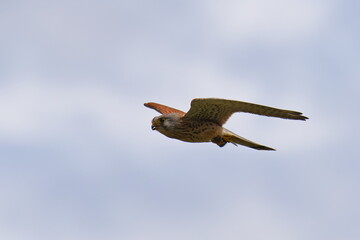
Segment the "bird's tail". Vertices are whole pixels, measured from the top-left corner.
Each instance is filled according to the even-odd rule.
[[[230,142],[234,144],[235,145],[239,144],[245,146],[259,150],[271,150],[275,151],[275,149],[262,145],[256,143],[239,136],[236,134],[224,128],[222,137],[226,142]]]

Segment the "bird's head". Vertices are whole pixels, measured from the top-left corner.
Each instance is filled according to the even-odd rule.
[[[152,130],[156,130],[162,133],[166,132],[171,131],[178,122],[180,119],[180,118],[179,114],[175,113],[169,113],[171,114],[166,114],[155,117],[152,121],[152,127],[151,125]]]

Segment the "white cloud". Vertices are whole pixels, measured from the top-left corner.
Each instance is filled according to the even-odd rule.
[[[345,54],[334,41],[326,44],[315,54],[308,54],[321,43],[308,42],[327,25],[332,9],[331,3],[322,1],[248,0],[242,1],[204,1],[199,5],[187,3],[180,8],[170,3],[159,6],[140,2],[119,5],[116,1],[85,3],[62,2],[23,6],[11,5],[1,17],[0,27],[8,33],[0,41],[5,54],[1,55],[1,63],[7,64],[1,69],[0,100],[0,142],[5,143],[1,153],[2,213],[0,227],[7,229],[0,233],[2,239],[48,239],[55,236],[65,239],[222,239],[265,239],[315,239],[330,227],[341,234],[337,227],[353,221],[359,196],[355,189],[358,178],[354,165],[356,154],[349,156],[341,149],[327,147],[354,143],[356,120],[340,113],[340,107],[327,104],[337,92],[339,101],[330,101],[345,105],[348,90],[329,92],[332,88],[320,89],[319,85],[332,85],[331,66],[344,67],[334,63],[326,65],[333,46],[341,60],[353,59],[353,38],[343,42],[349,51]],[[301,111],[310,118],[307,122],[291,121],[236,113],[225,126],[240,135],[279,150],[272,153],[228,146],[222,149],[210,144],[187,144],[168,138],[150,130],[150,119],[158,113],[141,105],[147,101],[155,101],[186,111],[193,97],[223,97]],[[281,64],[288,60],[287,48],[278,47],[280,54],[265,54],[269,61],[260,62],[264,54],[243,41],[286,45],[301,41],[307,50],[300,57],[296,54],[304,49],[294,50],[290,64]],[[284,73],[268,77],[259,69],[271,61],[278,63],[276,72]],[[272,81],[279,76],[297,75],[296,84]],[[240,59],[248,64],[237,70],[239,56],[246,47],[246,56]],[[352,76],[358,76],[358,70],[348,66],[345,71]],[[328,221],[333,212],[338,219]],[[341,25],[332,27],[333,35]],[[311,68],[311,62],[320,64]],[[348,22],[348,29],[355,27]]]
[[[1,136],[3,140],[17,141],[44,140],[58,137],[64,134],[72,135],[71,131],[87,123],[87,121],[93,122],[95,128],[101,127],[109,133],[120,131],[117,123],[121,124],[123,117],[130,109],[131,105],[125,103],[125,98],[110,89],[105,89],[95,85],[87,84],[75,84],[69,85],[58,83],[51,84],[42,82],[27,78],[27,81],[21,80],[6,85],[1,88],[0,105],[0,110],[2,114],[0,121],[0,128]]]
[[[303,237],[305,233],[301,233],[301,230],[296,225],[293,220],[288,218],[287,214],[278,208],[270,202],[259,200],[262,198],[252,198],[248,199],[246,198],[228,203],[231,207],[222,212],[217,218],[217,225],[214,232],[215,237],[211,239],[218,239],[222,237],[228,239],[237,239],[241,238],[252,239],[304,239]]]
[[[222,36],[233,42],[246,39],[253,40],[287,43],[294,41],[300,41],[313,35],[323,27],[329,16],[329,3],[320,0],[314,1],[307,0],[305,1],[298,0],[294,1],[280,0],[271,1],[261,0],[253,0],[237,1],[229,0],[227,1],[213,1],[208,5],[210,13],[212,17],[212,23],[219,33]]]

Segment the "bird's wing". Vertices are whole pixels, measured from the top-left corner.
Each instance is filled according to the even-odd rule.
[[[148,102],[150,103],[144,103],[144,107],[145,106],[149,108],[153,109],[162,114],[177,113],[181,116],[184,116],[185,114],[186,113],[182,111],[177,109],[173,108],[160,104],[152,102]]]
[[[267,116],[283,118],[287,119],[304,120],[309,119],[299,112],[288,110],[279,109],[261,105],[239,101],[230,100],[214,98],[199,98],[197,99],[193,99],[191,103],[191,107],[184,117],[185,119],[201,120],[212,121],[217,123],[223,125],[233,113],[238,112],[244,112]]]
[[[249,147],[254,149],[261,150],[270,150],[275,151],[275,149],[259,144],[244,138],[224,128],[223,129],[223,136],[222,134],[223,139],[227,142],[230,142],[237,146],[237,144],[238,144]]]

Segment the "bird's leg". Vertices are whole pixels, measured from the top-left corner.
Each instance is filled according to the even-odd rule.
[[[216,137],[212,139],[211,138],[211,142],[215,143],[216,144],[220,147],[222,147],[226,145],[227,141],[226,141],[220,136],[218,136]]]

